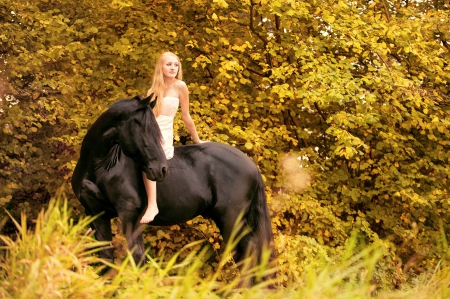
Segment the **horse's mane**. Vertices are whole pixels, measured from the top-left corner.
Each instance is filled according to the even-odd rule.
[[[118,160],[120,160],[121,153],[120,146],[119,144],[114,144],[109,151],[108,154],[98,161],[99,162],[95,164],[95,169],[103,168],[104,170],[108,171],[113,167],[115,166]]]
[[[154,134],[154,135],[156,139],[161,144],[163,140],[161,132],[158,124],[151,108],[148,106],[145,111],[143,116],[143,120],[142,122],[144,125],[144,134]]]

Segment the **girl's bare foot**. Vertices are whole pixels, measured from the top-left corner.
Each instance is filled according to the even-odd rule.
[[[157,215],[159,211],[157,206],[155,205],[149,205],[145,213],[142,217],[140,221],[140,223],[146,224],[144,223],[149,223],[154,220],[155,216]]]

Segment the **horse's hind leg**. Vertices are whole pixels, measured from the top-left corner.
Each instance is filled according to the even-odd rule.
[[[105,205],[102,204],[103,197],[100,191],[95,184],[88,180],[83,180],[83,183],[79,199],[81,203],[85,209],[85,213],[89,216],[95,216],[103,212]],[[90,223],[90,227],[95,231],[95,238],[99,241],[112,241],[111,218],[104,214],[102,214]],[[99,252],[99,257],[110,262],[114,261],[114,248],[105,248]]]
[[[227,212],[223,213],[219,216],[212,216],[213,219],[220,231],[223,239],[223,244],[226,246],[235,245],[232,253],[233,259],[239,269],[241,276],[240,287],[250,287],[253,283],[253,277],[248,274],[248,270],[254,268],[256,265],[256,259],[250,255],[255,253],[254,248],[252,251],[252,232],[248,232],[249,228],[243,219],[239,217],[239,211],[229,211],[233,209],[231,207]],[[237,221],[240,219],[240,223]]]
[[[254,278],[263,279],[271,278],[268,276],[259,278],[251,274],[246,270],[256,270],[256,268],[263,260],[266,254],[270,254],[273,246],[273,237],[270,216],[266,200],[264,189],[264,185],[259,175],[251,186],[254,186],[246,190],[235,189],[234,197],[229,199],[226,206],[222,204],[222,208],[216,208],[213,214],[213,218],[220,230],[224,240],[225,244],[230,241],[231,237],[240,238],[237,242],[234,252],[233,258],[239,266],[244,279],[241,282],[241,286],[247,286],[253,284]],[[269,259],[273,258],[272,254]],[[236,222],[240,219],[240,223]]]
[[[235,209],[229,208],[226,212],[222,210],[219,214],[211,216],[216,224],[220,231],[225,245],[229,246],[228,242],[235,242],[239,237],[240,239],[235,246],[233,253],[233,258],[236,263],[240,263],[245,257],[248,250],[249,238],[249,233],[245,231],[247,227],[245,221],[239,217],[240,213],[239,209]],[[237,222],[240,219],[240,223]]]

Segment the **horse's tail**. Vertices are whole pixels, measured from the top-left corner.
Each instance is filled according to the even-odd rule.
[[[252,251],[248,254],[256,253],[257,262],[260,263],[264,250],[271,250],[271,259],[273,259],[275,255],[270,213],[268,208],[264,184],[261,173],[258,171],[256,175],[256,188],[252,199],[244,218],[246,222],[252,230],[251,234],[252,236],[248,249]]]

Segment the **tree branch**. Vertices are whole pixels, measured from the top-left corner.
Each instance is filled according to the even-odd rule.
[[[267,39],[259,35],[259,33],[255,30],[253,22],[253,8],[255,5],[255,3],[251,0],[250,7],[250,18],[249,27],[251,31],[252,32],[265,44],[263,45],[267,45],[268,41]]]
[[[390,17],[389,10],[386,0],[381,1],[383,2],[383,4],[385,12],[387,19],[388,22],[390,22]]]
[[[303,138],[299,138],[297,132],[297,130],[294,130],[294,132],[296,136],[297,140],[301,140],[303,143],[304,147],[309,147],[308,142]],[[295,124],[296,128],[301,128],[301,127],[297,119],[295,118],[289,113],[289,116],[292,122]],[[300,150],[300,147],[299,148]]]
[[[326,118],[324,114],[322,112],[320,108],[316,102],[315,101],[314,106],[323,120],[326,122]]]

